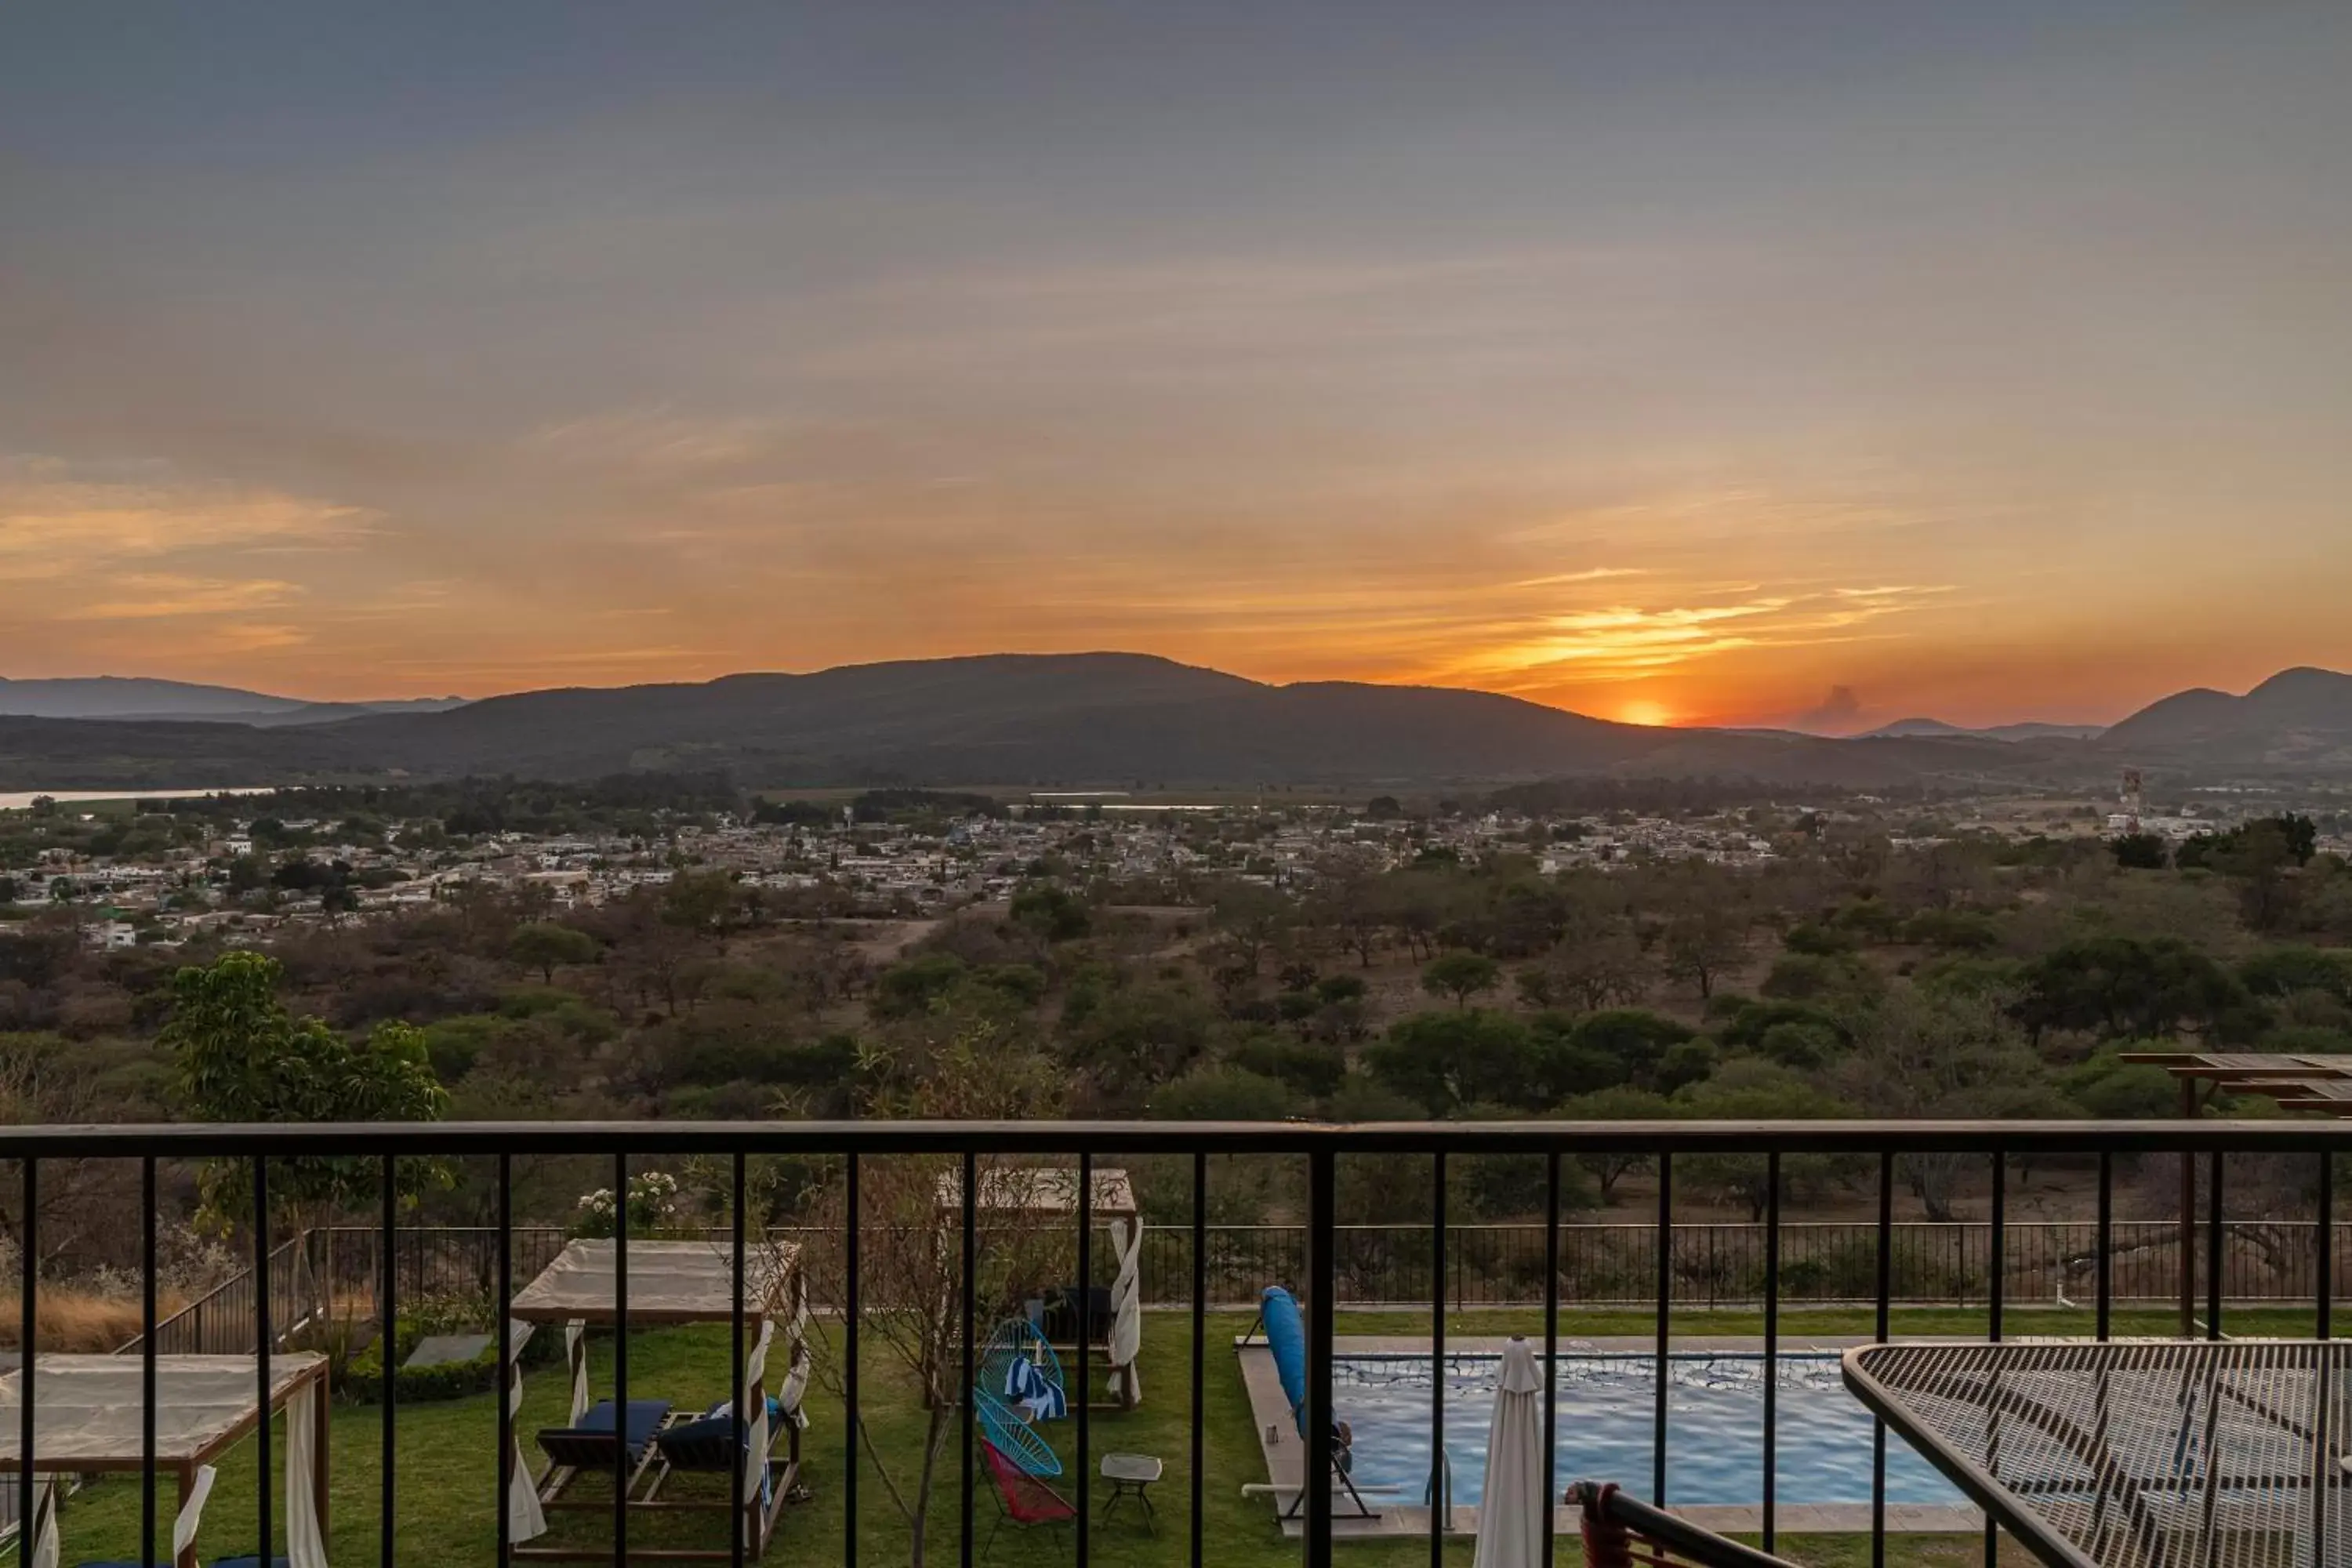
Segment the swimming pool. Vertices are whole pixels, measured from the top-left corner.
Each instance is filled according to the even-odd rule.
[[[1696,1353],[1670,1356],[1667,1494],[1673,1505],[1756,1504],[1762,1500],[1764,1360],[1757,1354]],[[1557,1457],[1559,1479],[1615,1480],[1634,1497],[1651,1497],[1655,1384],[1654,1355],[1563,1351],[1555,1373],[1558,1395]],[[1873,1418],[1843,1385],[1835,1355],[1808,1353],[1781,1355],[1778,1367],[1776,1496],[1790,1504],[1863,1503],[1872,1501]],[[1356,1479],[1396,1488],[1381,1497],[1404,1505],[1423,1502],[1430,1471],[1431,1356],[1423,1354],[1342,1355],[1335,1361],[1335,1413],[1353,1426]],[[1457,1505],[1475,1505],[1482,1494],[1485,1451],[1500,1360],[1496,1354],[1462,1353],[1445,1357],[1445,1443]],[[1895,1503],[1961,1503],[1961,1496],[1897,1438],[1889,1437],[1886,1498]]]

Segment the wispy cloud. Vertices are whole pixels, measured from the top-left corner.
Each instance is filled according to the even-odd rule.
[[[54,619],[71,621],[117,621],[247,613],[257,609],[283,605],[301,596],[303,591],[296,583],[269,579],[243,580],[189,576],[171,574],[137,574],[110,580],[110,586],[139,595],[77,605],[58,612]]]
[[[350,543],[368,531],[376,516],[366,510],[274,490],[181,479],[161,465],[134,465],[97,474],[47,458],[0,458],[0,581],[52,580],[129,562],[293,544]]]

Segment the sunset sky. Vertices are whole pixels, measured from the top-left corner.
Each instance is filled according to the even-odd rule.
[[[1640,4],[545,5],[29,5],[0,17],[0,676],[143,673],[347,699],[619,683],[989,650],[1138,648],[1272,680],[1335,678],[1475,685],[1639,722],[2107,720],[2185,684],[2243,688],[2285,664],[2352,665],[2352,7],[2311,3]]]

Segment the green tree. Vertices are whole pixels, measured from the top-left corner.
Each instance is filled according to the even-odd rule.
[[[1089,933],[1092,922],[1086,904],[1065,889],[1051,885],[1036,885],[1024,888],[1012,898],[1009,911],[1011,920],[1050,944],[1082,939]]]
[[[1602,1083],[1628,1083],[1638,1089],[1660,1089],[1660,1068],[1669,1049],[1691,1038],[1694,1031],[1677,1021],[1643,1009],[1618,1008],[1594,1013],[1577,1021],[1567,1039],[1575,1051],[1612,1064],[1613,1073]],[[1603,1084],[1572,1082],[1563,1079],[1547,1085],[1560,1095],[1574,1094]]]
[[[1289,1113],[1296,1101],[1293,1090],[1281,1079],[1233,1064],[1210,1066],[1153,1089],[1149,1101],[1149,1115],[1153,1119],[1173,1121],[1276,1121]]]
[[[701,871],[681,870],[676,872],[662,897],[662,917],[670,924],[724,942],[743,910],[742,890],[731,873],[721,870]]]
[[[2185,1031],[2238,1039],[2260,1029],[2261,1016],[2240,979],[2206,953],[2174,936],[2143,941],[2125,936],[2098,936],[2065,943],[2022,968],[2013,1013],[2036,1041],[2048,1029],[2088,1030],[2106,1038],[2161,1037]]]
[[[2118,836],[2108,843],[2116,865],[2126,869],[2162,870],[2170,863],[2169,850],[2166,840],[2160,836],[2145,832],[2132,832]]]
[[[1528,1028],[1516,1019],[1489,1012],[1420,1013],[1395,1023],[1385,1038],[1370,1046],[1363,1054],[1366,1067],[1380,1082],[1416,1101],[1432,1116],[1453,1116],[1471,1104],[1494,1104],[1532,1109],[1531,1041]]]
[[[1748,1121],[1812,1120],[1850,1115],[1851,1107],[1790,1069],[1760,1059],[1740,1059],[1727,1063],[1715,1077],[1680,1090],[1675,1099],[1685,1114],[1694,1118]],[[1714,1154],[1688,1156],[1675,1164],[1700,1190],[1712,1190],[1746,1207],[1754,1222],[1765,1218],[1770,1194],[1768,1162],[1756,1156]],[[1781,1158],[1782,1195],[1801,1200],[1819,1194],[1849,1167],[1851,1162],[1833,1155],[1790,1153]]]
[[[545,984],[551,984],[554,971],[559,967],[593,963],[600,950],[595,939],[583,931],[553,921],[530,921],[517,927],[508,942],[508,957],[520,968],[540,972]]]
[[[425,1033],[408,1025],[386,1021],[361,1043],[348,1040],[318,1017],[295,1017],[275,994],[283,972],[276,960],[255,952],[232,952],[205,967],[184,967],[173,980],[171,1013],[158,1041],[175,1058],[188,1110],[201,1121],[305,1123],[430,1121],[443,1115],[448,1100],[431,1068]],[[272,1187],[286,1203],[331,1213],[347,1209],[377,1191],[379,1163],[373,1157],[300,1156],[272,1162]],[[232,1160],[205,1166],[199,1180],[205,1208],[218,1222],[243,1218],[249,1208],[250,1163]],[[398,1162],[402,1188],[412,1195],[439,1173],[425,1161]]]
[[[2317,991],[2352,1006],[2352,952],[2304,946],[2266,947],[2241,963],[2237,973],[2248,990],[2258,996],[2284,998],[2304,991]]]
[[[962,961],[949,953],[931,953],[907,959],[882,972],[874,984],[868,1008],[877,1019],[907,1018],[935,1008],[965,977],[968,972]]]
[[[1635,1121],[1672,1120],[1682,1113],[1675,1101],[1654,1091],[1620,1085],[1562,1100],[1554,1113],[1556,1119],[1572,1121]],[[1594,1177],[1603,1202],[1612,1199],[1617,1181],[1633,1171],[1647,1169],[1654,1165],[1654,1155],[1636,1151],[1578,1153],[1575,1162]]]
[[[1493,990],[1500,982],[1500,969],[1494,960],[1478,953],[1456,951],[1440,955],[1424,968],[1422,977],[1422,989],[1433,995],[1453,996],[1457,1008],[1466,1008],[1470,996]]]
[[[2117,1051],[2101,1052],[2066,1075],[2063,1086],[2069,1097],[2089,1115],[2102,1119],[2130,1120],[2160,1120],[2178,1115],[2180,1095],[2174,1079],[2163,1068],[2149,1063],[2126,1063],[2119,1060]],[[2161,1043],[2150,1042],[2152,1048],[2162,1048]]]
[[[1711,901],[1688,908],[1668,919],[1660,937],[1660,950],[1668,976],[1690,981],[1696,987],[1703,1000],[1712,995],[1715,983],[1744,956],[1748,926],[1742,917]]]

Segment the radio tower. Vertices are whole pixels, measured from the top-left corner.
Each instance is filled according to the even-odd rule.
[[[2126,820],[2126,834],[2137,836],[2141,832],[2144,801],[2141,772],[2137,769],[2126,769],[2122,775],[2121,803]]]

